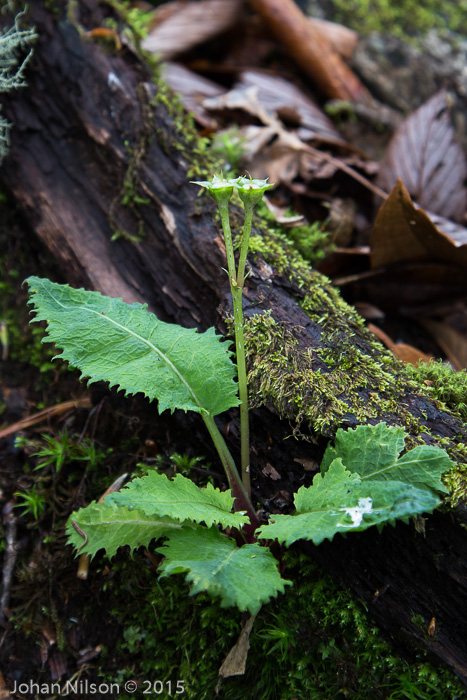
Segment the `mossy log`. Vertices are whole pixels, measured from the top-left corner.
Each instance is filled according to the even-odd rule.
[[[160,318],[203,330],[212,325],[226,333],[231,304],[224,266],[224,247],[213,219],[213,203],[187,180],[205,178],[213,164],[177,102],[130,45],[101,44],[90,32],[102,23],[104,9],[89,0],[80,3],[76,23],[45,9],[46,3],[32,3],[31,14],[39,36],[28,78],[28,87],[6,97],[5,114],[13,124],[10,152],[0,172],[1,179],[28,230],[57,261],[63,281],[131,301],[146,302]],[[285,235],[258,221],[252,240],[252,262],[245,295],[248,350],[252,394],[257,406],[252,412],[254,494],[265,511],[287,509],[293,491],[310,481],[324,446],[338,428],[383,421],[406,428],[411,445],[422,442],[445,445],[458,465],[447,480],[452,490],[450,507],[426,520],[425,528],[402,525],[333,541],[318,548],[308,547],[310,555],[362,597],[382,630],[393,636],[400,650],[409,655],[415,645],[447,663],[467,682],[467,651],[464,631],[467,626],[467,512],[464,505],[466,428],[456,411],[447,409],[411,380],[403,367],[366,330],[362,321],[325,279],[302,260]],[[235,416],[231,416],[230,440],[239,435]]]

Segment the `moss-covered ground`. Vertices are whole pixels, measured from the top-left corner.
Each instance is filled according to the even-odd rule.
[[[406,39],[423,34],[432,29],[445,30],[450,30],[461,33],[467,31],[467,5],[464,0],[453,2],[449,0],[425,0],[421,3],[414,0],[402,0],[396,3],[386,0],[332,0],[328,5],[330,18],[354,29],[361,35],[374,31],[391,33]]]

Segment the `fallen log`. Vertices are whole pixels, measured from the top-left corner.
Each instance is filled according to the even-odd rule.
[[[0,176],[25,224],[57,262],[64,281],[132,301],[146,302],[161,319],[202,330],[213,325],[225,333],[231,309],[230,293],[224,271],[224,247],[212,217],[214,205],[187,180],[205,178],[211,162],[200,151],[198,139],[169,90],[158,81],[130,45],[104,47],[93,40],[92,30],[102,22],[103,9],[90,0],[80,3],[79,25],[58,20],[38,2],[30,10],[39,36],[27,88],[7,96],[4,113],[14,125],[10,149]],[[467,653],[462,632],[467,623],[467,555],[465,531],[467,512],[463,504],[466,427],[460,420],[407,379],[402,366],[370,335],[353,309],[345,304],[326,279],[308,267],[282,235],[258,223],[252,239],[252,259],[245,298],[251,393],[257,404],[252,413],[254,495],[265,511],[287,509],[287,496],[304,483],[310,483],[312,472],[303,467],[320,459],[326,439],[332,437],[338,428],[383,421],[406,428],[410,444],[445,442],[461,467],[451,480],[453,509],[429,517],[424,534],[412,526],[402,525],[327,543],[318,548],[302,545],[327,569],[363,598],[383,631],[392,636],[401,651],[409,655],[414,644],[448,664],[467,683]],[[427,630],[434,617],[437,633],[431,637]],[[233,439],[237,433],[236,416],[231,415]],[[282,440],[293,432],[296,440]]]

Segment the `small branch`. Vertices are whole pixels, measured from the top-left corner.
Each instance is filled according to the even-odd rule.
[[[344,172],[357,181],[383,200],[385,201],[389,195],[383,190],[369,181],[368,179],[361,175],[352,168],[336,158],[311,146],[303,144],[303,151],[307,152],[321,160],[325,160]]]

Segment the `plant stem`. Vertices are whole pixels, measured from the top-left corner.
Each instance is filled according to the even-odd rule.
[[[221,218],[221,222],[224,235],[228,268],[229,282],[231,287],[236,284],[236,274],[235,259],[232,240],[229,216],[229,206],[228,201],[218,201],[217,202]]]
[[[229,485],[236,500],[236,505],[237,509],[246,511],[249,517],[253,529],[260,525],[249,496],[241,480],[232,456],[212,416],[204,414],[201,414],[215,446],[221,460],[229,482]]]
[[[245,213],[243,237],[241,243],[239,262],[238,266],[237,283],[238,287],[243,290],[245,275],[244,276],[246,262],[249,246],[249,240],[251,232],[252,218],[255,205],[250,205],[246,202],[244,202],[244,209]]]
[[[242,303],[242,298],[244,279],[244,274],[254,206],[245,205],[245,219],[243,237],[241,246],[238,273],[236,272],[235,261],[229,218],[228,203],[218,202],[225,242],[229,273],[229,279],[233,301],[237,365],[240,405],[241,460],[242,481],[249,498],[251,494],[250,469],[249,424],[248,407],[248,392],[245,353],[244,342],[244,327]]]
[[[250,477],[249,423],[248,408],[248,392],[246,366],[244,343],[244,326],[242,304],[242,288],[236,287],[232,287],[232,293],[234,312],[235,334],[237,365],[240,405],[241,456],[242,478],[243,484],[248,494],[251,492]]]
[[[254,206],[244,201],[245,218],[244,223],[244,228],[240,251],[237,276],[237,287],[232,289],[234,312],[236,344],[237,365],[239,388],[239,397],[241,401],[240,410],[241,452],[242,480],[247,492],[251,494],[250,473],[249,417],[248,392],[244,338],[244,322],[242,304],[246,260],[248,252]]]

